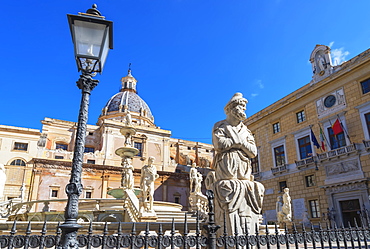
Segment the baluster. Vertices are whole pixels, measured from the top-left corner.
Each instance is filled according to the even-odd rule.
[[[199,218],[199,212],[197,209],[196,216],[196,249],[200,249],[200,233]]]
[[[326,221],[326,229],[328,237],[329,249],[332,249],[331,234],[331,223],[328,224]]]
[[[324,247],[323,234],[323,229],[321,223],[319,223],[319,232],[320,242],[321,248],[326,248]]]
[[[29,239],[31,232],[31,223],[29,220],[26,230],[26,234],[24,244],[24,249],[28,249],[29,245]]]
[[[261,247],[260,242],[260,238],[259,231],[256,223],[255,226],[255,231],[257,243],[257,248],[260,249]]]
[[[337,225],[338,224],[334,223],[334,231],[336,240],[337,248],[340,248],[340,243],[338,233]]]
[[[117,231],[117,244],[116,249],[120,249],[122,238],[122,230],[121,221],[119,221]]]
[[[45,240],[45,236],[47,231],[46,225],[46,221],[45,220],[42,228],[40,240],[40,244],[39,249],[43,249],[44,247]]]
[[[315,240],[316,232],[312,223],[311,224],[311,231],[312,239],[313,249],[316,249],[316,241]]]
[[[172,218],[171,233],[170,231],[171,237],[171,249],[175,249],[174,243],[175,227],[174,218]]]
[[[276,221],[274,225],[275,227],[275,234],[277,243],[276,244],[276,248],[279,249],[280,249],[279,233],[278,226],[277,228],[277,224]]]
[[[286,248],[289,249],[290,248],[289,241],[289,236],[288,231],[289,233],[287,226],[286,222],[285,224],[284,222],[285,229],[285,233],[286,243]]]
[[[162,224],[159,224],[158,235],[158,249],[162,249],[163,233],[163,231]]]
[[[293,223],[293,231],[294,237],[295,247],[298,248],[299,248],[298,239],[298,237],[297,232],[298,234],[295,223]]]
[[[91,221],[90,220],[89,228],[88,228],[87,243],[87,249],[91,249],[91,242],[93,230],[93,226]]]
[[[187,213],[185,213],[184,226],[183,238],[184,244],[184,249],[187,249],[188,247],[187,242],[188,244],[188,232],[187,217]]]
[[[235,233],[234,231],[235,244],[235,248],[238,249],[239,249],[239,244],[238,233],[238,229],[237,218],[235,214],[234,217],[234,225]]]
[[[136,226],[135,224],[137,223],[133,222],[132,230],[131,232],[130,245],[131,243],[130,248],[133,249],[135,248],[136,234]]]
[[[270,239],[268,226],[266,223],[265,228],[266,238],[267,242],[266,240],[267,244],[267,249],[270,249]]]
[[[363,224],[361,228],[361,231],[363,235],[364,239],[365,248],[368,248],[368,245],[365,233],[366,229],[367,230],[364,223]]]
[[[220,226],[215,224],[214,205],[214,201],[213,203],[214,198],[214,194],[212,190],[208,190],[207,189],[206,194],[208,201],[208,224],[203,226],[207,231],[208,233],[208,244],[210,249],[216,249],[217,231],[220,227]]]
[[[224,249],[228,249],[228,243],[227,245],[228,239],[227,227],[226,220],[226,214],[224,211],[223,221],[224,231],[223,235],[224,239]]]
[[[106,248],[106,244],[108,231],[108,226],[107,222],[105,222],[103,232],[102,242],[102,246],[101,249],[105,249]]]
[[[306,239],[307,241],[307,236],[304,224],[302,221],[302,234],[303,238],[304,248],[307,249],[307,242]]]
[[[249,249],[249,233],[248,228],[249,230],[247,220],[245,220],[245,228],[246,242],[246,249]],[[225,220],[225,228],[226,226],[226,218]]]
[[[355,227],[356,231],[355,229],[357,236],[358,248],[362,248],[361,245],[360,233],[359,228],[355,217],[354,219]]]
[[[345,228],[343,223],[342,222],[341,228],[343,236],[344,248],[347,249],[348,248],[347,244],[346,233]]]
[[[12,249],[13,247],[13,245],[14,237],[17,231],[16,228],[16,220],[14,220],[13,225],[10,232],[9,241],[8,249]]]
[[[150,233],[149,224],[149,222],[146,222],[146,226],[144,234],[145,235],[144,238],[144,249],[148,249],[148,237]]]
[[[56,229],[56,235],[55,244],[55,248],[59,248],[60,246],[61,234],[62,232],[60,227],[60,223],[59,221]]]
[[[354,244],[353,231],[350,221],[348,221],[350,235],[351,241],[351,247],[354,248],[355,248]]]

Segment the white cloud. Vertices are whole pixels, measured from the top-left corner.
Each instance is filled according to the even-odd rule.
[[[258,93],[253,93],[252,92],[251,97],[255,97],[259,95]]]
[[[344,47],[342,47],[338,49],[333,49],[331,50],[331,54],[332,62],[334,66],[339,65],[347,60],[344,58],[350,54],[348,51],[344,51]],[[331,48],[333,46],[334,42],[335,41],[331,42],[330,41],[329,47]]]
[[[263,85],[262,80],[256,80],[255,83],[260,89],[263,89],[264,87],[264,83]]]

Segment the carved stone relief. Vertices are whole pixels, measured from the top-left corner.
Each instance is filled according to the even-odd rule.
[[[326,175],[329,176],[337,175],[346,173],[359,170],[359,164],[357,159],[353,160],[345,162],[339,162],[335,164],[328,165],[326,168]]]

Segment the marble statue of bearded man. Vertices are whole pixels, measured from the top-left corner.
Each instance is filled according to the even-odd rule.
[[[253,232],[261,212],[264,192],[264,186],[260,183],[255,181],[251,171],[251,163],[250,159],[256,157],[257,151],[254,138],[250,131],[243,122],[246,118],[245,110],[248,101],[243,97],[241,93],[236,93],[227,104],[224,109],[227,116],[226,119],[218,122],[214,125],[212,141],[216,152],[213,163],[215,171],[210,174],[208,181],[212,185],[207,187],[213,189],[215,196],[215,210],[217,224],[222,225],[224,214],[226,215],[226,221],[227,229],[229,234],[234,234],[236,225],[239,232],[244,232],[247,224],[249,232]]]

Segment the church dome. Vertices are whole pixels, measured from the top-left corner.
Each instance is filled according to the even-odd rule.
[[[119,121],[123,121],[126,115],[129,113],[131,114],[133,122],[139,125],[145,125],[154,126],[154,118],[150,109],[146,102],[137,94],[136,88],[137,80],[132,76],[130,68],[127,75],[121,79],[121,90],[110,98],[104,108],[103,107],[101,118],[115,120]]]

